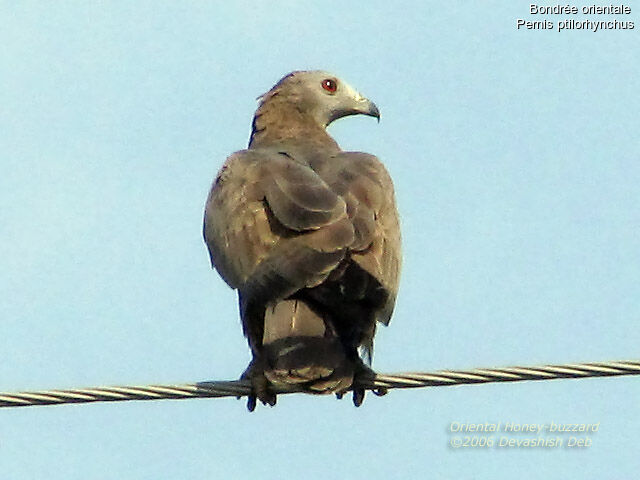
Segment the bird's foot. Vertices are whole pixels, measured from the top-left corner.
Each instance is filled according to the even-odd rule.
[[[248,379],[251,383],[251,392],[248,397],[247,408],[250,412],[254,411],[258,400],[260,400],[264,405],[275,406],[277,399],[276,394],[271,391],[269,387],[269,382],[264,373],[264,363],[254,358],[240,378],[244,380]]]
[[[356,407],[359,407],[364,401],[366,389],[361,385],[364,383],[368,383],[376,377],[375,371],[358,358],[354,366],[354,379],[352,388],[353,394],[353,402]],[[372,390],[375,395],[382,396],[387,393],[386,387]],[[341,399],[346,391],[336,393],[336,398]]]

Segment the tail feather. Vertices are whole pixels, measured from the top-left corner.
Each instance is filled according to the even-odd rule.
[[[267,364],[264,373],[268,380],[274,384],[297,385],[312,393],[327,393],[344,391],[352,385],[354,372],[352,363],[348,361],[344,348],[329,318],[312,309],[302,300],[294,299],[280,301],[266,308],[264,320],[263,346]]]

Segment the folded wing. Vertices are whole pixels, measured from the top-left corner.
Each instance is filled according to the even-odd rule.
[[[204,235],[213,265],[231,287],[237,288],[242,296],[265,302],[271,300],[285,298],[301,288],[312,287],[322,282],[344,257],[346,250],[354,242],[354,228],[347,214],[345,202],[310,168],[295,162],[286,155],[271,151],[245,150],[234,154],[225,162],[211,190],[205,209]]]

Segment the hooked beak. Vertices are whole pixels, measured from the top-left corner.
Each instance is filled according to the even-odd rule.
[[[363,97],[359,97],[358,102],[357,113],[363,114],[368,116],[375,117],[380,123],[380,112],[378,108],[375,103],[368,99]]]
[[[374,117],[377,119],[378,123],[380,122],[380,116],[381,118],[380,112],[377,106],[373,102],[369,101],[369,107],[368,111],[366,115]]]
[[[355,97],[352,102],[350,102],[346,108],[337,109],[330,112],[328,120],[325,125],[326,127],[333,122],[333,121],[343,117],[360,114],[375,117],[380,122],[380,112],[377,106],[370,100],[356,93]]]

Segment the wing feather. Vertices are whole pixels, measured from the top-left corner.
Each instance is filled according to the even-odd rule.
[[[343,258],[347,247],[353,243],[354,229],[347,216],[345,203],[313,170],[275,152],[255,150],[238,151],[228,158],[214,182],[205,207],[204,234],[212,264],[231,287],[239,289],[245,297],[259,297],[265,300],[285,297],[302,288],[314,286],[323,281],[329,273]]]
[[[351,250],[351,258],[363,269],[378,281],[388,296],[383,306],[376,314],[378,320],[385,325],[389,323],[397,295],[401,262],[401,246],[400,229],[392,181],[385,167],[375,156],[358,152],[341,152],[330,160],[317,167],[322,177],[347,202],[347,210],[354,226],[356,240]]]

